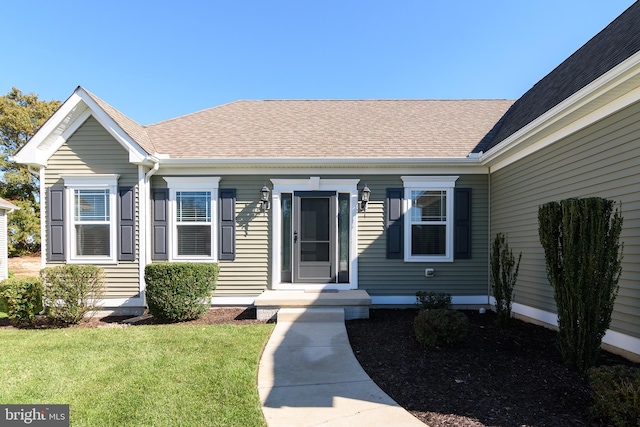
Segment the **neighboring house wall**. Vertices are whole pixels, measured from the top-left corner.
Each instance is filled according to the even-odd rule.
[[[127,187],[137,186],[138,180],[138,167],[130,163],[127,151],[92,117],[89,117],[49,160],[46,170],[45,186],[48,188],[54,185],[64,185],[61,174],[119,174],[118,186]],[[132,298],[139,295],[139,279],[138,260],[134,261],[120,261],[116,264],[99,265],[105,269],[107,281],[106,298]],[[63,263],[48,261],[46,265],[50,266]],[[136,247],[137,249],[139,231],[136,226]]]
[[[6,279],[8,276],[8,240],[7,215],[7,211],[4,209],[0,209],[0,280]]]
[[[616,301],[611,330],[640,339],[640,220],[640,171],[637,166],[640,155],[640,102],[629,107],[518,161],[491,174],[491,230],[492,236],[499,232],[507,233],[510,246],[515,253],[523,252],[518,281],[515,291],[515,302],[533,308],[555,313],[553,291],[547,280],[544,253],[539,241],[537,213],[538,207],[546,202],[575,197],[597,196],[621,202],[622,213],[624,220],[621,240],[625,243],[619,294]]]

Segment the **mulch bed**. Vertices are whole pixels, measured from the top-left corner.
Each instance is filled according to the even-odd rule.
[[[584,376],[570,370],[563,365],[556,347],[556,331],[516,320],[509,330],[501,330],[495,326],[495,313],[480,314],[476,311],[464,311],[471,323],[470,333],[464,343],[448,348],[426,348],[417,343],[413,329],[413,322],[418,310],[373,309],[370,319],[347,321],[347,328],[352,347],[360,363],[373,380],[398,403],[431,427],[449,426],[559,426],[596,426],[601,425],[588,416],[590,402],[588,382]],[[625,359],[603,351],[597,364],[633,364]]]

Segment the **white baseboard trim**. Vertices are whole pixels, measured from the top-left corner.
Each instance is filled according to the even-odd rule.
[[[640,339],[614,331],[608,330],[603,338],[602,342],[637,355],[640,355]],[[514,303],[512,306],[512,312],[531,318],[550,325],[556,327],[558,326],[557,318],[557,314],[525,305]],[[495,300],[491,302],[495,303]]]
[[[217,297],[215,296],[211,298],[211,305],[216,306],[250,306],[254,304],[255,297]]]
[[[416,305],[416,296],[379,296],[371,295],[372,305]],[[488,305],[488,299],[486,295],[481,295],[479,296],[452,296],[452,305]]]
[[[109,298],[98,301],[98,305],[103,308],[126,307],[141,307],[145,306],[143,298],[137,297],[135,298],[117,298],[109,299]]]

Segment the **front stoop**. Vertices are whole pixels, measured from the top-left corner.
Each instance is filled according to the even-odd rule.
[[[344,308],[344,320],[369,318],[369,308],[371,304],[371,298],[367,292],[363,290],[325,291],[319,292],[291,291],[268,290],[255,299],[254,304],[257,310],[257,318],[261,320],[275,320],[278,312],[280,308]]]

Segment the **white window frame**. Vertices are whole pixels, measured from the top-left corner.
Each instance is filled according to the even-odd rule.
[[[63,179],[65,188],[65,223],[69,225],[66,228],[65,244],[66,262],[70,264],[113,264],[117,263],[118,257],[118,237],[117,222],[118,218],[117,211],[118,204],[117,195],[117,183],[119,178],[119,174],[64,174],[60,176]],[[75,190],[104,190],[109,190],[109,210],[110,256],[86,256],[76,255],[77,251],[76,243],[75,198]]]
[[[218,207],[219,187],[220,177],[190,177],[162,177],[167,183],[169,191],[169,227],[168,244],[170,249],[169,254],[169,261],[215,262],[218,262]],[[177,192],[193,191],[198,192],[207,191],[211,193],[211,204],[210,208],[211,214],[211,256],[197,256],[193,255],[183,256],[178,255],[177,220]]]
[[[459,176],[402,176],[404,187],[403,212],[405,217],[404,224],[404,262],[453,262],[454,226],[454,192],[455,184]],[[412,197],[411,191],[443,191],[446,195],[446,219],[445,223],[446,229],[445,255],[412,255],[411,251],[412,245],[412,223],[411,219]]]

